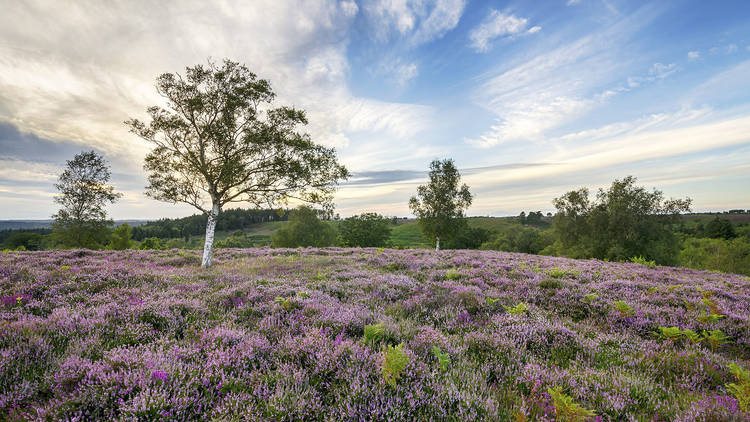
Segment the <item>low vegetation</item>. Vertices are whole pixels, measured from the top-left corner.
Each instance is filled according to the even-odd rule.
[[[318,249],[218,249],[212,268],[200,268],[200,251],[170,250],[7,252],[0,254],[0,420],[327,420],[333,415],[354,420],[490,420],[507,421],[660,420],[681,421],[750,419],[750,279],[743,276],[631,263],[611,263],[489,251],[441,251],[377,249]]]

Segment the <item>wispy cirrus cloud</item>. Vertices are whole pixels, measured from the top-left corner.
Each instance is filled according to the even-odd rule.
[[[541,30],[541,26],[533,26],[527,29],[528,25],[528,19],[524,18],[520,18],[512,14],[505,14],[496,10],[492,10],[482,23],[470,32],[469,37],[471,42],[470,46],[478,52],[487,52],[491,50],[492,46],[492,41],[501,38],[517,36],[525,33],[532,34]]]
[[[627,43],[638,29],[651,20],[656,15],[649,9],[643,9],[609,27],[537,55],[532,58],[508,68],[504,68],[481,84],[475,95],[477,103],[497,116],[495,124],[477,138],[465,140],[478,147],[491,147],[499,144],[516,141],[537,141],[542,139],[547,132],[581,117],[617,94],[631,89],[645,82],[652,81],[669,76],[677,70],[676,65],[656,63],[648,71],[646,76],[629,76],[625,73],[631,70],[621,65],[628,52]]]
[[[373,34],[377,40],[386,41],[396,37],[404,38],[410,46],[417,46],[432,41],[443,36],[447,32],[456,27],[463,13],[467,0],[437,0],[433,2],[426,2],[422,0],[372,0],[364,4],[363,8],[373,23]]]

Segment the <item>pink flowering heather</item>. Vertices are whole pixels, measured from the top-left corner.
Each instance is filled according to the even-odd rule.
[[[590,420],[749,420],[750,414],[728,384],[738,382],[728,367],[733,363],[748,371],[750,356],[750,279],[743,276],[675,268],[482,251],[381,250],[371,249],[267,249],[218,249],[213,268],[199,269],[200,255],[191,251],[86,251],[18,252],[0,254],[0,420],[496,420],[555,421],[561,397],[594,414]],[[407,364],[390,367],[389,383],[384,378],[385,350]]]

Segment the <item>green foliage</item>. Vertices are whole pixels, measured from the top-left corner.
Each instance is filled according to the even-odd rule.
[[[403,351],[403,344],[400,344],[395,347],[391,345],[384,346],[383,351],[382,373],[386,383],[394,387],[401,374],[404,370],[410,361],[410,357]]]
[[[447,239],[445,243],[444,242],[445,249],[478,249],[492,237],[493,233],[492,231],[479,227],[471,227],[468,223],[468,219],[463,219],[458,224],[455,235]]]
[[[526,304],[522,302],[521,302],[514,306],[504,306],[504,309],[512,315],[521,315],[526,313],[528,309]]]
[[[563,422],[575,422],[584,421],[597,415],[594,411],[589,410],[574,402],[571,397],[563,393],[561,387],[558,386],[553,389],[548,387],[547,391],[552,399],[556,417],[557,420]]]
[[[711,313],[712,314],[708,314],[704,312],[696,318],[698,321],[704,324],[709,324],[714,323],[721,319],[725,317],[724,315]]]
[[[618,311],[623,317],[632,316],[634,313],[634,308],[625,302],[620,300],[616,301],[614,301],[614,305],[617,312]]]
[[[275,95],[268,80],[260,79],[244,65],[226,59],[220,64],[212,62],[187,68],[184,75],[169,73],[161,74],[156,81],[157,91],[164,99],[164,105],[147,108],[150,120],[147,124],[134,118],[126,122],[132,132],[155,146],[144,160],[149,184],[145,193],[154,199],[172,203],[181,202],[191,205],[208,215],[206,242],[212,238],[218,216],[223,206],[233,202],[246,202],[256,205],[287,204],[290,198],[313,204],[322,204],[330,211],[335,185],[349,175],[347,169],[338,163],[334,149],[316,144],[300,128],[308,123],[305,112],[288,106],[274,107]],[[211,266],[212,245],[206,243],[202,266]]]
[[[441,371],[444,372],[447,370],[451,363],[450,355],[446,352],[442,352],[440,348],[436,346],[432,346],[432,352],[433,356],[438,360],[439,366]]]
[[[435,160],[430,163],[429,183],[418,187],[416,196],[412,197],[409,202],[410,210],[417,216],[421,229],[428,239],[436,241],[436,246],[439,247],[440,239],[448,240],[457,234],[462,225],[465,210],[472,202],[472,196],[467,185],[460,185],[460,175],[452,159],[441,160]]]
[[[675,264],[679,246],[679,240],[674,234],[672,228],[680,219],[680,213],[690,210],[691,199],[673,199],[665,200],[661,191],[655,190],[649,192],[645,188],[636,186],[636,178],[629,176],[621,180],[615,180],[608,190],[599,189],[594,202],[590,201],[588,188],[569,192],[553,201],[557,211],[553,221],[558,243],[556,249],[568,256],[580,258],[589,257],[619,261],[638,256],[648,261],[652,260],[661,264]]]
[[[108,249],[117,250],[121,250],[130,249],[132,246],[132,229],[129,224],[124,223],[114,229],[110,238],[110,241],[107,247]]]
[[[375,324],[365,325],[364,330],[364,342],[371,346],[376,344],[382,341],[386,337],[385,328],[382,322]]]
[[[161,243],[159,238],[153,237],[149,238],[147,238],[142,241],[139,246],[140,251],[141,250],[155,250],[162,249]]]
[[[294,297],[290,296],[284,297],[278,296],[274,298],[274,302],[282,307],[286,311],[290,311],[298,308],[299,304],[295,301]]]
[[[674,342],[678,341],[682,335],[682,332],[679,327],[674,326],[670,327],[663,327],[658,327],[659,331],[659,336]]]
[[[43,249],[43,237],[41,234],[32,232],[19,232],[13,234],[6,239],[4,243],[5,247],[13,250],[17,250],[21,247],[25,250],[34,251]]]
[[[641,256],[636,256],[638,257],[631,257],[629,260],[630,262],[647,266],[652,268],[656,266],[656,265],[655,261],[651,260],[647,260],[647,259]]]
[[[712,220],[705,226],[704,233],[707,237],[712,238],[722,238],[728,240],[737,237],[737,234],[733,225],[729,219],[716,217]]]
[[[306,247],[311,246],[318,247],[322,247],[335,245],[337,233],[334,227],[329,223],[318,219],[318,211],[306,206],[302,206],[290,212],[289,223],[274,233],[272,237],[272,247]]]
[[[702,341],[701,335],[690,329],[685,329],[681,331],[682,336],[683,336],[689,340],[691,344],[698,344]]]
[[[703,339],[708,342],[712,350],[715,351],[722,345],[730,342],[729,338],[720,330],[716,329],[716,330],[707,331],[703,330]]]
[[[450,268],[452,269],[447,270],[445,276],[446,280],[457,280],[461,278],[462,278],[462,274],[456,269],[454,268]]]
[[[365,213],[350,217],[341,221],[338,227],[342,246],[353,247],[380,247],[387,246],[391,234],[392,224],[390,220],[376,213]]]
[[[553,278],[559,279],[573,276],[581,274],[580,272],[573,269],[570,269],[555,267],[543,271],[543,272]]]
[[[490,250],[497,250],[511,252],[517,252],[534,254],[538,254],[544,249],[550,246],[554,240],[550,231],[543,231],[537,228],[518,225],[514,225],[504,228],[492,241],[486,242],[481,245],[481,249]]]
[[[726,385],[727,391],[731,394],[738,400],[740,409],[744,412],[750,412],[750,371],[745,370],[736,364],[732,362],[729,366],[730,370],[737,381]]]
[[[488,305],[493,306],[502,299],[498,298],[493,298],[488,296],[487,298],[486,296],[486,301]]]
[[[586,303],[591,303],[596,299],[599,297],[598,294],[592,292],[585,295],[582,301]]]
[[[746,237],[738,237],[730,240],[722,239],[690,238],[684,241],[682,250],[679,255],[679,261],[681,265],[697,269],[716,270],[724,272],[750,275],[750,238]]]
[[[54,215],[52,239],[57,243],[70,248],[80,247],[94,249],[100,248],[107,241],[112,220],[107,219],[105,207],[108,203],[113,203],[123,195],[114,192],[114,188],[108,184],[111,175],[108,164],[102,156],[92,150],[76,154],[72,160],[68,160],[66,169],[60,174],[58,183],[54,185],[60,193],[53,200],[63,207]]]

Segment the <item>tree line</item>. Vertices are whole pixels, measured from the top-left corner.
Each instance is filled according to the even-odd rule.
[[[156,78],[156,91],[164,98],[164,105],[147,108],[149,120],[128,119],[125,123],[131,132],[153,145],[143,164],[148,181],[146,195],[159,201],[190,204],[202,213],[180,219],[163,219],[133,228],[124,224],[112,230],[113,221],[107,217],[106,208],[122,197],[109,183],[111,174],[105,158],[94,151],[83,151],[68,162],[55,187],[60,192],[54,199],[61,207],[55,215],[49,242],[54,246],[121,249],[131,247],[152,248],[185,246],[193,236],[203,235],[202,267],[211,266],[216,231],[239,230],[254,222],[290,220],[288,224],[274,233],[270,244],[281,247],[316,246],[388,246],[392,221],[378,214],[366,213],[345,219],[335,226],[324,220],[333,216],[333,194],[337,185],[350,176],[347,168],[339,163],[334,149],[317,144],[301,129],[308,123],[304,111],[275,104],[275,94],[267,80],[260,79],[241,63],[225,60],[186,68],[185,74],[165,73]],[[518,224],[498,233],[469,225],[465,213],[474,198],[451,158],[431,162],[428,183],[420,186],[408,204],[423,234],[436,248],[478,248],[619,261],[627,260],[668,265],[714,266],[743,273],[750,258],[747,236],[738,236],[724,220],[712,221],[690,234],[680,215],[690,211],[691,199],[666,199],[661,191],[638,186],[636,177],[628,176],[593,194],[586,187],[571,191],[553,200],[555,216],[537,211],[519,215]],[[255,246],[254,239],[240,232],[215,244],[220,247]],[[42,248],[45,234],[40,232],[7,239],[31,248]],[[233,203],[247,203],[255,210],[223,209]],[[274,211],[288,207],[291,202],[304,204],[289,213]],[[711,240],[697,236],[706,232]]]

